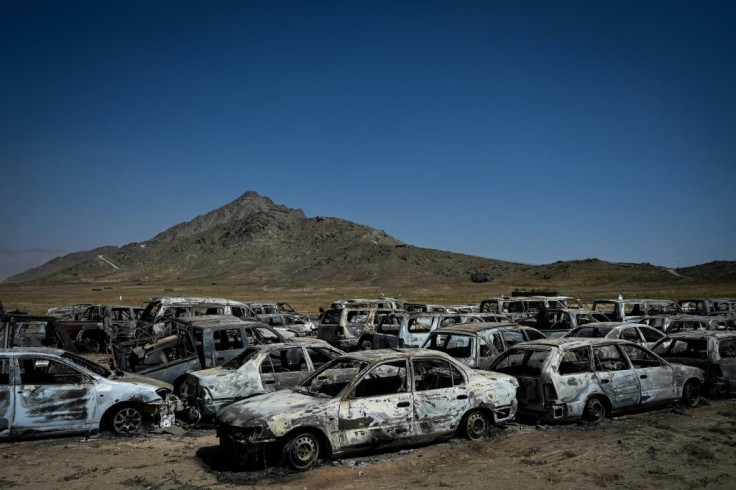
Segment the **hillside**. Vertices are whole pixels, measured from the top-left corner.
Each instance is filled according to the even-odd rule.
[[[366,285],[401,287],[438,284],[447,285],[475,282],[514,284],[524,287],[557,288],[575,287],[618,286],[655,284],[661,286],[715,281],[731,284],[736,277],[734,262],[717,262],[675,271],[649,264],[625,264],[589,259],[534,266],[406,245],[382,231],[336,218],[320,217],[309,218],[301,210],[275,204],[268,198],[249,191],[229,204],[163,231],[148,241],[69,254],[7,279],[5,283],[26,283],[52,285],[93,283],[100,284],[177,284],[188,285],[223,284]]]

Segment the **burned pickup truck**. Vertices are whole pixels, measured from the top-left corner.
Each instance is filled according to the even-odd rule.
[[[150,343],[140,339],[113,344],[113,367],[120,370],[144,375],[173,384],[176,393],[180,394],[186,378],[186,373],[222,365],[241,353],[250,345],[265,343],[284,342],[284,337],[272,328],[260,322],[245,321],[230,315],[203,315],[170,320],[170,324],[165,327],[168,335]]]
[[[59,324],[63,327],[73,340],[79,351],[95,353],[103,351],[108,342],[108,337],[121,340],[132,338],[137,319],[143,309],[131,306],[117,306],[100,304],[88,306],[82,313],[74,315],[72,319],[65,319],[59,320]]]

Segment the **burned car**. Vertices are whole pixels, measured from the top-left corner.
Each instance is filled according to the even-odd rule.
[[[225,315],[234,316],[244,320],[254,321],[258,319],[245,303],[227,299],[207,297],[156,297],[150,299],[149,303],[141,313],[136,323],[135,337],[150,341],[170,335],[168,328],[172,325],[171,321],[175,319],[188,318],[207,315]]]
[[[644,347],[624,340],[563,338],[529,342],[515,346],[500,355],[488,369],[516,376],[520,385],[517,395],[520,411],[548,421],[582,420],[591,423],[601,422],[610,414],[621,411],[664,404],[680,400],[686,406],[694,406],[698,404],[700,387],[704,380],[704,372],[700,369],[679,364],[671,364]]]
[[[544,334],[530,327],[524,327],[508,322],[506,323],[481,323],[459,324],[439,328],[431,332],[421,347],[446,353],[471,368],[486,369],[499,354],[517,343],[546,338]]]
[[[500,423],[512,420],[516,411],[516,379],[506,375],[473,370],[442,353],[424,350],[395,349],[389,350],[362,351],[341,356],[322,367],[295,387],[246,399],[223,408],[218,415],[216,424],[222,456],[245,460],[265,460],[282,457],[288,465],[297,470],[309,469],[320,457],[332,457],[367,448],[376,449],[421,443],[460,433],[471,439],[478,439],[484,436],[492,423]]]
[[[92,432],[102,429],[110,429],[114,434],[125,435],[137,433],[146,421],[164,428],[173,425],[177,399],[171,395],[172,386],[143,377],[119,373],[115,373],[72,353],[56,349],[40,348],[11,349],[0,349],[0,437],[12,438],[76,432]]]
[[[208,418],[214,417],[222,407],[251,396],[283,389],[295,385],[312,372],[343,353],[325,342],[314,339],[297,339],[287,343],[253,345],[220,367],[188,373],[185,387],[182,391],[186,394],[189,408],[188,414],[191,421],[198,421],[201,417]]]
[[[332,308],[322,312],[317,328],[317,337],[342,350],[368,349],[372,348],[372,338],[376,323],[386,312],[394,310],[379,310],[371,308],[340,307],[342,308]]]
[[[592,310],[606,315],[610,321],[617,321],[621,322],[630,321],[634,322],[646,316],[664,315],[671,316],[679,313],[680,311],[678,304],[670,300],[648,299],[603,299],[599,300],[595,300],[592,305]]]
[[[532,327],[545,333],[548,338],[553,338],[562,337],[571,330],[584,325],[592,323],[609,321],[608,317],[601,313],[580,308],[545,308],[538,311],[535,317],[521,320],[517,323]]]
[[[258,314],[258,319],[263,322],[274,328],[286,330],[291,332],[295,335],[301,337],[315,334],[317,328],[307,316],[297,314],[277,313],[271,313],[267,314]]]
[[[222,365],[241,353],[250,345],[266,343],[284,342],[285,338],[271,327],[259,322],[245,321],[231,315],[204,315],[173,320],[167,329],[170,334],[153,342],[146,342],[139,339],[125,342],[118,342],[113,345],[113,367],[120,370],[144,375],[173,384],[177,394],[181,394],[181,388],[189,371],[195,371]]]
[[[480,323],[484,320],[478,313],[425,312],[421,313],[396,312],[385,315],[378,324],[375,330],[370,348],[378,348],[403,347],[418,348],[423,344],[430,332],[438,328],[464,323]]]
[[[585,325],[574,329],[563,337],[590,338],[601,338],[622,339],[641,344],[650,347],[666,336],[662,332],[647,325],[641,324],[614,322],[602,322]]]
[[[724,396],[736,392],[736,332],[700,332],[691,332],[675,333],[657,343],[652,350],[656,353],[670,362],[685,364],[705,370],[705,391],[709,394]]]

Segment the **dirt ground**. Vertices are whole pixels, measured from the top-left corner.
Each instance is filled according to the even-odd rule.
[[[278,466],[259,471],[230,471],[220,463],[216,437],[212,429],[189,430],[179,435],[148,433],[139,437],[117,438],[104,434],[88,437],[70,437],[0,444],[0,487],[43,488],[158,488],[166,489],[223,488],[242,486],[318,489],[447,487],[468,488],[494,487],[499,488],[582,488],[599,487],[622,488],[734,488],[736,473],[736,400],[705,400],[698,408],[684,410],[670,407],[613,418],[593,427],[580,425],[538,426],[516,423],[495,430],[485,440],[474,442],[457,439],[426,446],[324,462],[318,467],[304,473],[292,473]]]

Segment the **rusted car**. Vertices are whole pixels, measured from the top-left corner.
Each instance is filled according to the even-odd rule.
[[[248,346],[258,344],[284,342],[285,338],[272,328],[260,322],[245,321],[230,315],[200,315],[202,316],[187,317],[171,321],[172,327],[168,327],[170,335],[151,343],[139,340],[118,342],[113,345],[113,368],[144,375],[170,383],[174,385],[176,394],[182,394],[181,388],[186,378],[186,373],[222,365],[245,350]]]
[[[609,321],[608,317],[601,313],[581,308],[545,308],[538,311],[535,317],[521,320],[517,323],[532,327],[545,333],[548,338],[554,338],[561,337],[573,329],[585,325],[592,323]]]
[[[641,344],[651,348],[656,342],[665,337],[665,334],[656,329],[644,324],[625,323],[619,322],[601,322],[582,326],[572,330],[563,337],[590,338],[599,338],[622,339]]]
[[[700,387],[704,381],[704,372],[700,369],[679,364],[671,364],[644,347],[624,340],[563,338],[535,341],[517,345],[500,355],[488,369],[516,376],[520,384],[518,393],[519,411],[550,421],[581,420],[592,423],[602,422],[610,413],[664,404],[680,400],[684,405],[693,406],[698,404]]]
[[[649,299],[602,299],[593,301],[592,310],[605,314],[611,321],[617,321],[622,322],[626,321],[635,322],[643,317],[648,316],[662,315],[671,316],[679,313],[680,309],[677,303],[669,300]]]
[[[342,350],[368,349],[372,348],[372,337],[378,319],[387,312],[392,310],[380,310],[370,307],[343,307],[339,308],[332,308],[322,312],[317,328],[317,337]]]
[[[429,312],[417,313],[397,312],[385,315],[377,325],[373,334],[372,344],[370,348],[410,347],[417,348],[423,344],[430,332],[436,329],[456,324],[482,322],[483,320],[479,313],[470,313]]]
[[[447,354],[471,368],[486,369],[499,354],[517,343],[546,338],[544,334],[530,327],[524,327],[508,322],[506,323],[479,323],[459,324],[439,328],[431,332],[420,348],[439,351]]]
[[[171,395],[172,389],[171,385],[139,376],[112,372],[75,354],[57,349],[40,348],[10,349],[0,349],[0,437],[16,438],[51,434],[81,432],[92,432],[102,429],[108,429],[117,434],[126,435],[137,433],[146,421],[163,428],[174,423],[174,411],[177,406],[177,399]]]
[[[238,460],[266,460],[270,457],[283,458],[288,465],[297,470],[309,469],[320,457],[332,457],[368,448],[375,449],[421,443],[460,433],[471,439],[484,437],[492,423],[500,423],[512,420],[516,411],[516,380],[511,376],[470,369],[445,354],[428,350],[394,349],[356,352],[339,357],[322,367],[295,387],[237,402],[222,409],[217,416],[217,432],[223,457],[236,456]]]
[[[657,343],[652,350],[668,361],[697,367],[705,371],[705,390],[708,394],[725,396],[736,392],[736,332],[697,331],[677,333],[671,335]]]
[[[272,327],[278,329],[283,329],[292,332],[297,336],[309,336],[315,334],[317,328],[311,320],[306,316],[297,314],[279,313],[258,314],[258,319]]]
[[[287,343],[282,343],[251,346],[222,366],[188,373],[184,391],[188,404],[188,415],[191,421],[197,421],[201,418],[213,418],[221,408],[234,402],[258,394],[266,393],[290,387],[296,384],[316,369],[344,353],[322,341],[314,339],[295,339]]]

